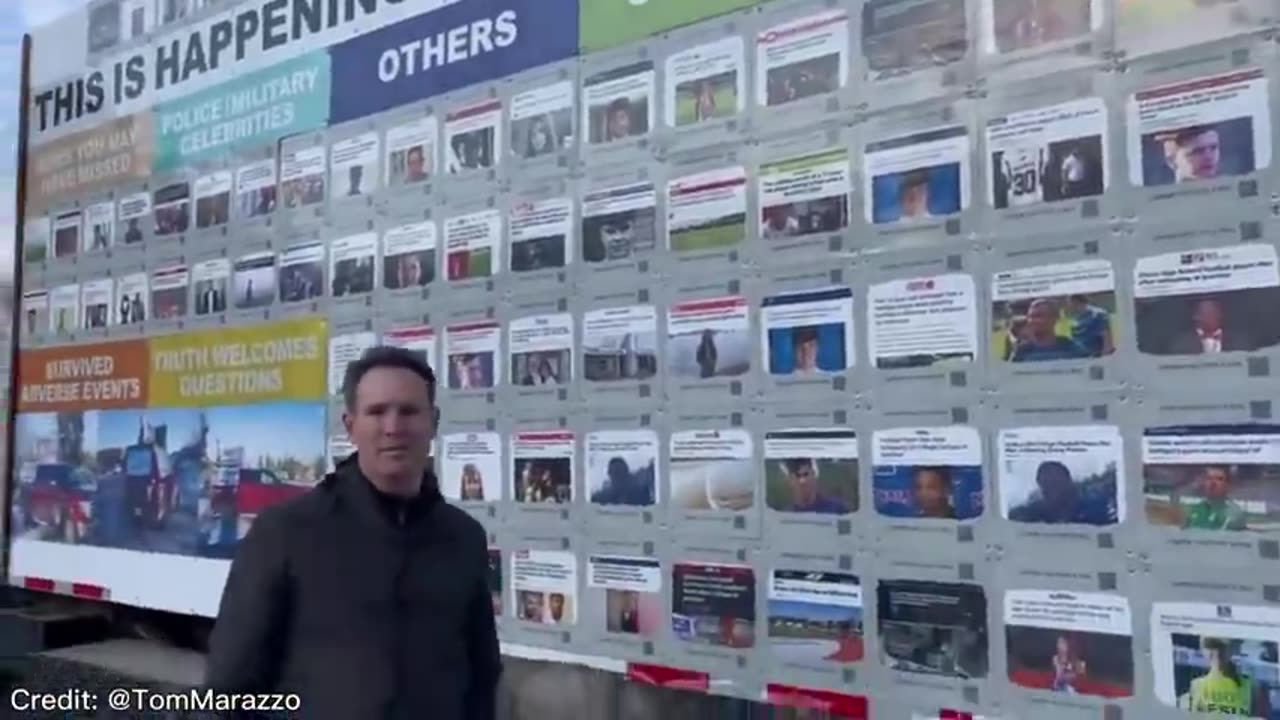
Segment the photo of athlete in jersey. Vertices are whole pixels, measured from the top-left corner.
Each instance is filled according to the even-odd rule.
[[[1051,202],[1097,196],[1104,192],[1105,168],[1100,134],[1039,144],[1030,144],[997,150],[991,152],[992,192],[992,205],[998,209],[1025,207],[1043,202]]]
[[[1275,690],[1277,647],[1275,642],[1221,638],[1174,633],[1172,637],[1173,643],[1174,678],[1177,694],[1177,707],[1193,713],[1214,713],[1220,715],[1271,719],[1280,716],[1272,707],[1270,696]]]

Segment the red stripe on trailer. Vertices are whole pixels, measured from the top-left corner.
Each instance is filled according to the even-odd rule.
[[[869,716],[869,702],[866,697],[849,695],[830,691],[810,689],[778,684],[768,684],[765,698],[771,705],[813,710],[825,713],[831,717],[852,720],[867,720]]]
[[[21,586],[25,589],[39,592],[54,593],[56,584],[53,580],[41,578],[24,578]]]
[[[109,594],[105,588],[100,586],[82,583],[72,583],[70,594],[75,597],[99,601],[106,600]]]
[[[710,686],[710,676],[706,673],[664,666],[638,663],[629,663],[627,667],[626,676],[629,681],[644,684],[667,688],[700,691],[707,691]]]

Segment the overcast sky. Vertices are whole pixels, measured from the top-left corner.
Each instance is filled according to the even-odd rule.
[[[20,83],[20,48],[22,36],[27,28],[38,26],[83,6],[87,0],[0,0],[0,268],[5,268],[4,275],[8,277],[14,256],[14,229],[16,221],[15,193],[16,185],[16,154]]]

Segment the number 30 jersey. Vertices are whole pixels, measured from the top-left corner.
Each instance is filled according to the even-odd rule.
[[[1043,180],[1041,172],[1044,164],[1044,149],[1027,147],[1010,151],[1005,154],[1003,172],[1008,194],[1008,205],[1012,207],[1029,205],[1043,201]]]

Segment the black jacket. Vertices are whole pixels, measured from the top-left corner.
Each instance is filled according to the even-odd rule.
[[[301,695],[300,718],[323,720],[493,720],[501,664],[488,580],[487,535],[480,524],[442,499],[434,475],[425,478],[423,494],[411,501],[396,501],[378,492],[359,471],[354,454],[308,494],[261,513],[240,544],[224,590],[208,658],[206,686],[226,692],[289,692]]]

